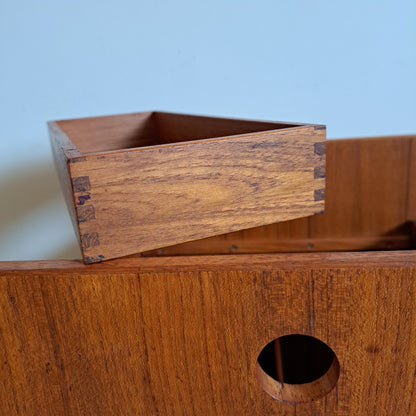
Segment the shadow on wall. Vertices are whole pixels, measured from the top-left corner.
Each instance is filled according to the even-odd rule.
[[[0,177],[0,196],[1,204],[0,227],[0,260],[28,260],[51,259],[73,259],[81,257],[75,234],[66,207],[52,160],[46,159],[22,168],[21,166],[9,170]]]

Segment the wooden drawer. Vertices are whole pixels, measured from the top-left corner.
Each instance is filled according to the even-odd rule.
[[[50,122],[49,127],[55,159],[68,207],[79,239],[85,263],[93,263],[224,233],[312,215],[323,210],[325,187],[325,126],[275,122],[265,122],[151,112]]]

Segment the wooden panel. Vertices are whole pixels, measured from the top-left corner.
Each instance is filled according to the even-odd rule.
[[[11,415],[101,415],[105,414],[142,415],[266,415],[409,415],[416,414],[415,386],[416,356],[416,253],[410,252],[310,254],[129,259],[83,267],[79,262],[27,263],[18,271],[15,263],[0,263],[0,378],[0,414]],[[256,360],[261,349],[274,338],[293,333],[315,336],[330,346],[339,360],[341,373],[337,386],[325,398],[309,403],[293,405],[276,401],[260,388],[255,377]]]
[[[135,147],[154,145],[159,143],[159,138],[157,132],[153,115],[150,111],[142,113],[137,113],[120,115],[96,117],[57,121],[56,125],[70,138],[73,143],[83,154],[95,152],[103,152]]]
[[[409,165],[408,188],[408,195],[407,216],[407,220],[416,220],[416,137],[412,137],[410,144],[409,159]]]
[[[406,137],[399,139],[391,138],[336,141],[328,147],[328,175],[326,209],[331,215],[323,215],[310,221],[310,237],[334,236],[359,236],[382,235],[403,224],[406,220],[408,160],[410,138]]]
[[[277,235],[279,239],[304,239],[309,237],[309,217],[305,217],[289,221],[284,221],[277,223],[249,229],[242,230],[235,233],[226,234],[224,237],[228,240],[245,240],[246,243],[251,242],[255,244],[257,240],[262,238],[271,242],[276,240]],[[219,236],[218,240],[222,238]],[[213,239],[214,242],[215,237]]]
[[[295,127],[299,127],[303,124],[295,123],[271,122],[235,119],[177,114],[160,112],[154,112],[158,134],[162,143],[169,143],[193,140],[245,134],[249,133]]]
[[[410,238],[404,223],[416,216],[416,140],[414,136],[395,136],[389,137],[346,140],[333,140],[327,141],[325,212],[308,218],[303,218],[260,227],[165,248],[144,255],[174,255],[207,253],[239,253],[305,251],[384,249],[405,249],[410,247]]]
[[[304,238],[285,238],[273,239],[273,237],[263,238],[242,236],[227,236],[228,239],[209,238],[182,244],[179,246],[166,247],[134,255],[131,257],[145,256],[143,257],[202,254],[265,253],[285,253],[315,251],[321,252],[330,251],[378,250],[401,250],[414,248],[413,243],[414,238],[411,233],[411,230],[406,223],[403,227],[403,234],[394,235],[362,237]]]
[[[324,203],[325,177],[325,130],[320,126],[308,126],[216,139],[190,142],[72,158],[69,167],[84,260],[91,263],[205,237],[314,214],[322,211]]]
[[[294,220],[286,221],[265,226],[251,228],[221,235],[171,246],[136,254],[135,256],[153,256],[203,254],[261,253],[268,252],[293,252],[304,251],[310,242],[309,237],[309,217],[305,217]]]

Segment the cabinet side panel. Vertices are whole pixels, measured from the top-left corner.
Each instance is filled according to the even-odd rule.
[[[236,414],[299,416],[318,414],[324,416],[415,414],[416,328],[415,265],[357,267],[352,263],[343,267],[275,269],[230,270],[218,268],[214,271],[111,272],[93,268],[93,272],[71,270],[4,273],[0,276],[0,377],[0,413],[10,415],[103,415],[108,414],[139,415],[187,415],[198,416]],[[315,337],[326,343],[337,355],[341,368],[338,384],[325,398],[313,402],[295,405],[279,402],[264,392],[256,381],[255,368],[258,354],[271,340],[287,334],[301,334]]]

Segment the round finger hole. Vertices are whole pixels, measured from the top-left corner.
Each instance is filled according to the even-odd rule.
[[[291,403],[301,403],[313,401],[326,395],[334,388],[339,378],[340,368],[338,360],[333,350],[325,343],[314,337],[297,334],[281,336],[267,344],[260,353],[256,365],[256,376],[259,383],[266,392],[276,399]]]

